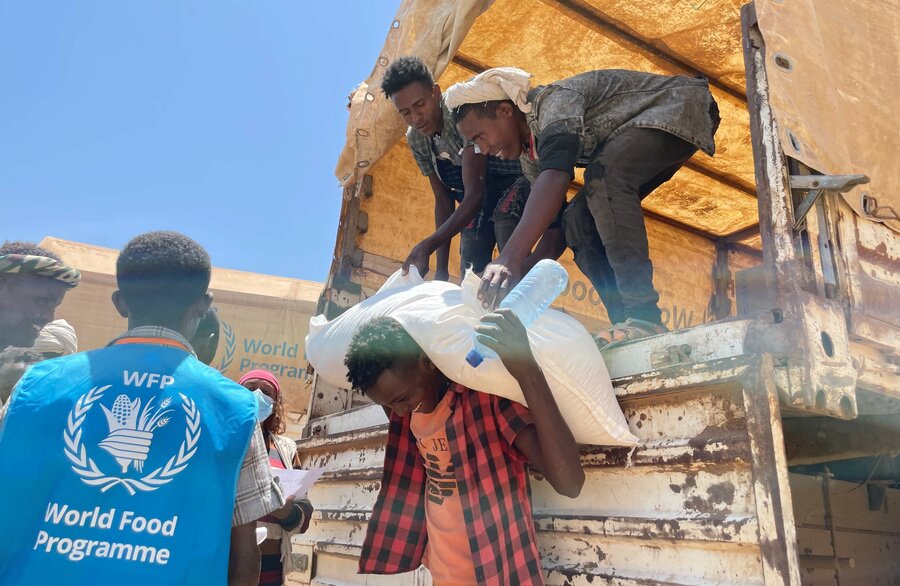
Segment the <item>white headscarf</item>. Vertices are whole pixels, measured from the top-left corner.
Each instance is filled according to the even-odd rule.
[[[64,320],[60,319],[48,323],[40,332],[32,348],[35,352],[42,353],[52,353],[65,355],[77,353],[77,336],[73,327]]]
[[[529,73],[517,68],[509,67],[499,67],[486,70],[467,81],[454,84],[444,92],[445,104],[452,110],[464,104],[501,100],[511,100],[521,111],[526,113],[531,111],[531,105],[527,101],[527,95],[531,87],[530,79],[534,76]]]

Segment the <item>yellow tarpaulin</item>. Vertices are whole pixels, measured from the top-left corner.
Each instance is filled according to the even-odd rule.
[[[716,137],[717,153],[713,159],[699,152],[685,168],[643,202],[644,209],[718,237],[732,234],[757,224],[753,163],[744,85],[740,27],[740,0],[698,0],[694,2],[662,3],[646,0],[497,0],[493,2],[457,2],[453,0],[404,0],[396,16],[397,29],[391,29],[371,75],[352,97],[346,143],[336,172],[343,185],[350,185],[371,167],[403,136],[405,125],[378,87],[387,65],[399,55],[418,55],[431,67],[443,88],[492,66],[516,66],[534,74],[536,83],[547,83],[594,69],[623,68],[663,74],[706,75],[723,118]]]

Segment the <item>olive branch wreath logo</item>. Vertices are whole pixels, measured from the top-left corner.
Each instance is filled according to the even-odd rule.
[[[235,355],[235,336],[233,328],[226,322],[222,321],[221,324],[224,334],[225,340],[225,353],[217,369],[223,374],[233,362]]]
[[[197,450],[197,442],[201,434],[200,421],[200,414],[194,402],[183,394],[179,393],[186,418],[185,440],[181,443],[178,453],[170,458],[164,466],[158,468],[138,479],[109,476],[100,470],[92,458],[88,457],[82,441],[82,426],[89,411],[111,385],[95,387],[78,399],[68,416],[66,428],[63,433],[65,444],[65,454],[72,464],[72,470],[88,485],[101,487],[101,493],[121,483],[131,495],[137,494],[135,489],[147,492],[155,490],[173,480],[175,476],[185,468]]]

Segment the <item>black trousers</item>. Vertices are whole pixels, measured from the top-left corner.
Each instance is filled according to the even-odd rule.
[[[520,175],[507,175],[487,174],[485,188],[485,198],[482,210],[469,226],[463,229],[460,234],[460,252],[461,270],[460,275],[464,275],[467,267],[471,266],[474,272],[480,274],[492,260],[495,245],[501,252],[518,222],[517,218],[500,219],[499,222],[495,217],[495,211],[500,202],[521,177]]]
[[[588,277],[606,307],[610,320],[614,325],[632,317],[660,324],[659,296],[652,283],[653,268],[649,255],[647,234],[640,201],[670,178],[697,150],[696,146],[664,131],[642,128],[633,128],[624,131],[603,144],[585,170],[585,186],[569,204],[563,215],[563,227],[569,247],[573,250],[577,266]]]

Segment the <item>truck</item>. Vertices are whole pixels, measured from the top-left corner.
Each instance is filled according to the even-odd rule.
[[[370,77],[350,95],[347,141],[336,171],[344,189],[332,267],[317,311],[331,318],[374,293],[415,244],[430,233],[432,197],[403,140],[405,126],[377,86],[391,60],[409,53],[423,58],[443,88],[493,66],[515,66],[533,73],[538,84],[590,70],[612,68],[706,76],[722,115],[715,158],[698,153],[678,174],[644,201],[655,280],[669,332],[602,351],[621,407],[640,444],[634,449],[582,446],[586,485],[576,500],[557,495],[539,475],[532,478],[534,515],[547,585],[893,585],[900,584],[900,240],[897,119],[900,76],[896,6],[870,0],[856,2],[760,0],[743,6],[736,0],[633,1],[593,0],[402,0]],[[317,510],[307,533],[292,537],[293,585],[428,585],[432,582],[425,568],[397,576],[359,576],[357,566],[367,522],[380,487],[387,425],[383,410],[349,389],[332,386],[314,376],[307,423],[297,444],[305,466],[328,468],[309,495]],[[570,272],[570,285],[556,304],[593,331],[609,324],[597,294],[566,252],[560,260]],[[570,197],[583,185],[580,174],[571,184]]]

